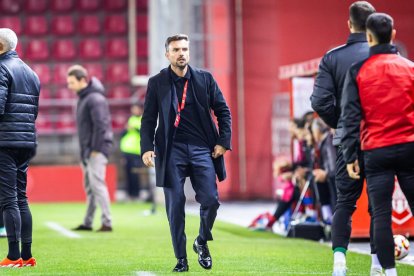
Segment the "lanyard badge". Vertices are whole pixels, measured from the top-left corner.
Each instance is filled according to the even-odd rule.
[[[180,122],[181,117],[180,114],[183,109],[184,109],[185,105],[185,104],[187,93],[188,80],[186,80],[183,91],[182,99],[181,103],[182,104],[178,103],[177,110],[177,114],[175,119],[174,126],[177,128]],[[178,101],[178,98],[177,99]]]

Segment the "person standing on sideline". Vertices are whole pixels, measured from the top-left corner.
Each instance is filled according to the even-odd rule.
[[[125,162],[125,169],[127,181],[127,192],[130,199],[135,200],[139,198],[141,186],[140,180],[140,176],[141,172],[136,170],[143,167],[141,156],[141,149],[140,145],[141,137],[140,131],[141,129],[141,122],[143,110],[143,105],[140,103],[134,103],[131,107],[131,114],[132,114],[128,120],[126,128],[122,135],[120,142],[120,149],[124,156]]]
[[[356,149],[360,143],[364,156],[368,195],[371,201],[374,221],[374,233],[373,237],[377,250],[378,258],[387,276],[397,275],[394,254],[394,243],[392,229],[392,198],[396,176],[412,211],[414,211],[414,95],[414,63],[399,55],[395,46],[391,44],[395,37],[395,31],[392,18],[388,15],[383,13],[375,13],[368,17],[367,24],[367,39],[370,46],[370,53],[369,58],[355,64],[348,71],[345,82],[344,93],[341,104],[344,130],[342,140],[344,159],[346,163],[349,176],[356,180],[361,178]]]
[[[349,11],[349,16],[348,25],[350,33],[346,44],[328,51],[320,62],[318,74],[315,80],[314,90],[311,97],[311,101],[312,107],[326,124],[330,127],[335,129],[335,133],[333,143],[337,151],[335,181],[337,192],[337,201],[332,220],[332,247],[334,254],[334,271],[333,275],[346,275],[346,253],[349,243],[351,232],[351,218],[356,208],[356,203],[362,193],[363,187],[363,178],[356,180],[350,178],[347,173],[344,159],[342,146],[340,141],[343,131],[343,120],[340,116],[341,112],[340,105],[346,72],[353,63],[360,61],[368,57],[369,53],[369,46],[366,40],[365,31],[365,23],[368,16],[375,12],[374,7],[369,3],[365,1],[358,1],[351,4]],[[372,258],[371,269],[373,274],[381,270],[372,240],[371,242],[371,254]]]
[[[32,236],[32,216],[28,203],[26,191],[27,185],[27,173],[29,162],[35,155],[37,146],[35,124],[38,113],[40,86],[39,78],[33,70],[20,59],[15,50],[17,45],[18,39],[13,30],[6,28],[0,28],[0,208],[7,234],[8,244],[8,255],[0,263],[0,267],[36,266],[36,261],[31,252]]]
[[[166,51],[165,55],[169,62],[170,66],[151,78],[148,83],[141,128],[141,147],[144,165],[151,167],[155,165],[157,186],[163,187],[174,252],[177,259],[177,263],[173,271],[178,272],[188,271],[188,266],[186,249],[185,220],[185,205],[184,182],[189,176],[196,194],[196,199],[200,204],[200,227],[198,237],[194,240],[193,249],[198,255],[198,262],[205,269],[212,269],[212,259],[206,242],[213,239],[211,231],[220,205],[216,181],[216,174],[220,182],[226,178],[226,174],[223,155],[231,148],[231,114],[222,93],[213,77],[209,72],[189,66],[190,56],[189,40],[187,35],[179,34],[167,38],[165,45]],[[213,111],[218,123],[218,132],[210,111]]]
[[[109,108],[108,103],[104,95],[104,88],[101,82],[95,77],[89,78],[87,70],[83,67],[79,65],[74,65],[68,69],[67,84],[69,89],[75,92],[79,97],[77,105],[77,126],[80,146],[82,167],[84,175],[84,186],[87,196],[87,209],[83,224],[73,229],[91,231],[97,203],[100,207],[102,212],[102,225],[98,232],[112,232],[112,221],[110,211],[110,200],[106,182],[105,183],[106,169],[108,161],[108,157],[113,141],[113,135]]]

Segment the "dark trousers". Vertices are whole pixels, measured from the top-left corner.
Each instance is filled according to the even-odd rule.
[[[166,172],[166,178],[169,182],[169,188],[165,187],[164,191],[166,206],[166,210],[169,222],[173,245],[176,258],[186,258],[185,211],[185,204],[186,198],[184,192],[184,184],[186,177],[190,177],[193,188],[196,194],[195,199],[200,205],[200,219],[199,236],[203,241],[213,240],[211,232],[216,216],[219,205],[217,186],[214,166],[212,161],[211,152],[208,148],[174,142],[171,151]]]
[[[126,172],[127,184],[127,191],[129,196],[132,197],[138,197],[140,192],[141,186],[140,179],[140,173],[138,169],[143,167],[143,163],[140,155],[125,153],[124,152],[124,156],[126,161],[125,172]]]
[[[26,193],[28,164],[30,160],[34,155],[35,151],[34,149],[22,149],[0,148],[0,205],[7,233],[9,243],[22,241],[22,243],[32,243],[32,218],[27,199]]]
[[[392,229],[392,197],[394,189],[395,177],[396,176],[400,186],[407,200],[412,211],[414,211],[414,143],[408,143],[365,151],[364,154],[368,191],[369,196],[372,205],[374,221],[374,240],[377,250],[378,259],[384,269],[395,267],[394,250],[394,245]]]
[[[337,201],[332,220],[332,248],[334,249],[340,247],[347,249],[349,244],[351,233],[351,219],[356,207],[356,202],[360,197],[363,190],[363,185],[365,176],[364,173],[364,161],[362,152],[359,156],[359,162],[361,170],[361,177],[359,180],[355,180],[349,177],[346,167],[346,163],[344,159],[341,147],[337,147],[336,172],[335,180],[337,191]],[[372,239],[370,239],[371,253],[375,253],[375,247]],[[372,220],[371,218],[370,236],[372,237]]]
[[[293,193],[291,198],[287,201],[279,201],[276,209],[273,215],[276,221],[291,207],[293,203],[299,200],[300,196],[300,191],[298,187],[296,185],[294,188],[294,193]]]

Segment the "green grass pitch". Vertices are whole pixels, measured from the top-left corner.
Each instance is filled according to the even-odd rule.
[[[169,275],[175,263],[165,211],[161,208],[156,215],[145,216],[143,211],[151,208],[146,204],[112,204],[114,232],[110,233],[80,232],[81,238],[69,238],[47,226],[47,222],[54,222],[68,229],[72,228],[81,223],[85,209],[85,204],[32,204],[31,207],[34,221],[33,254],[39,265],[33,268],[0,268],[0,275]],[[229,224],[217,221],[213,231],[215,240],[209,244],[213,260],[213,269],[207,272],[198,265],[197,256],[192,250],[191,245],[197,233],[199,221],[197,217],[188,215],[186,221],[187,249],[190,271],[186,275],[331,275],[332,261],[332,254],[329,247],[318,243],[295,239],[286,239],[270,233],[254,232]],[[348,253],[348,275],[369,275],[370,256],[353,253]],[[400,275],[414,275],[414,267],[398,264],[397,269]],[[7,253],[7,240],[3,238],[0,242],[0,257],[5,257]],[[98,229],[100,212],[98,208],[94,229]]]

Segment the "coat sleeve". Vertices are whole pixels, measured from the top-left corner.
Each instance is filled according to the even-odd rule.
[[[142,154],[148,151],[154,151],[154,140],[155,130],[157,125],[158,115],[158,107],[156,91],[156,87],[154,79],[151,78],[148,83],[147,90],[145,98],[144,111],[142,116],[140,134],[141,132],[141,150]]]
[[[108,103],[104,97],[96,97],[92,98],[88,105],[90,112],[90,114],[93,124],[91,147],[91,150],[94,151],[103,152],[103,149],[108,139],[108,135],[106,135],[108,128],[111,124],[110,119],[110,114],[109,107]]]
[[[314,89],[310,99],[311,101],[311,105],[314,110],[324,122],[332,128],[337,128],[338,118],[339,120],[339,115],[336,109],[336,105],[337,105],[335,96],[336,94],[336,88],[333,76],[329,67],[329,55],[325,55],[321,61],[319,67],[318,74],[315,80]]]
[[[358,151],[359,145],[360,129],[360,125],[362,117],[361,106],[358,88],[356,80],[357,70],[357,66],[352,66],[348,71],[345,80],[344,89],[343,87],[341,106],[341,115],[343,119],[343,135],[341,141],[343,147],[343,151],[344,159],[347,164],[353,163],[357,158]]]
[[[7,101],[8,92],[9,84],[8,72],[2,67],[0,67],[0,114],[4,114],[5,109],[5,105]]]
[[[211,96],[210,102],[210,106],[213,111],[217,119],[219,131],[219,136],[216,144],[220,145],[229,150],[232,148],[231,143],[231,115],[230,110],[221,91],[216,82],[210,73],[210,98]]]

